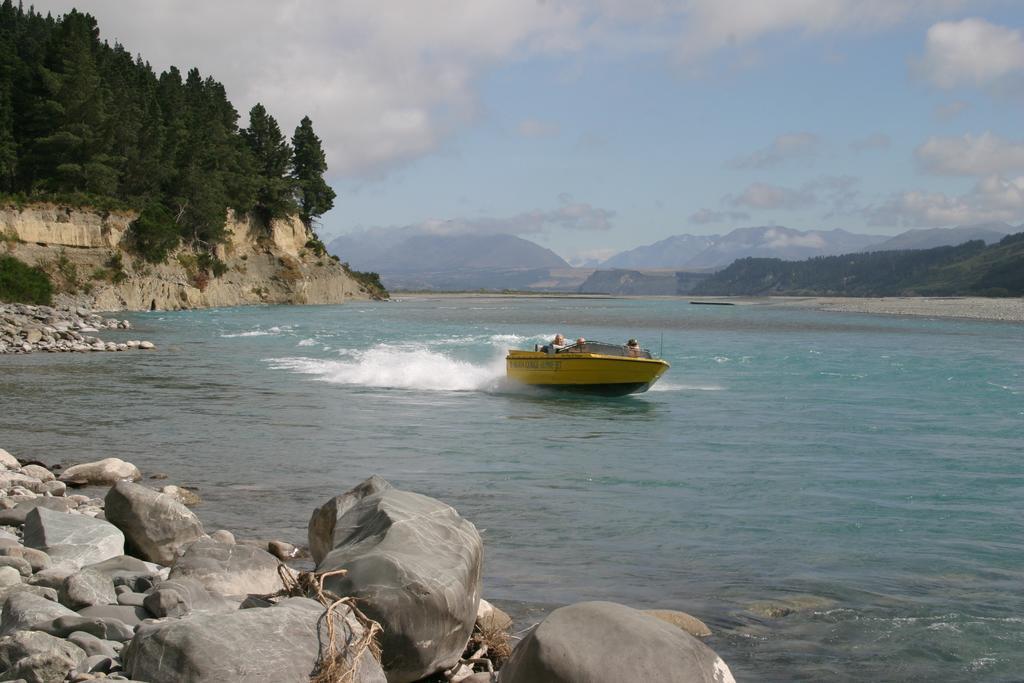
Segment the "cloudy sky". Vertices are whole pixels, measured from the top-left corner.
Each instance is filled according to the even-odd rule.
[[[223,82],[240,113],[262,101],[289,132],[308,113],[327,147],[331,181],[340,196],[320,229],[327,236],[384,226],[415,226],[435,232],[512,232],[546,245],[566,258],[607,254],[681,233],[711,234],[753,224],[894,234],[905,229],[991,221],[1024,222],[1024,4],[1016,0],[307,0],[145,0],[35,0],[36,9],[60,13],[75,6],[98,17],[102,36],[142,55],[157,68],[194,66]]]

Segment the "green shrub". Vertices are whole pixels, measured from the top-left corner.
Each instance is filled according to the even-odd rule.
[[[226,263],[213,254],[206,252],[200,252],[196,257],[196,264],[199,269],[210,272],[215,277],[221,277],[228,271],[228,267]]]
[[[380,280],[379,272],[366,272],[353,270],[347,261],[341,264],[347,274],[354,278],[368,293],[375,297],[385,299],[389,298],[389,294]]]
[[[322,258],[326,253],[326,248],[323,242],[317,237],[311,237],[305,245],[306,248],[312,250],[315,255]]]
[[[64,249],[60,249],[56,263],[58,271],[63,279],[68,290],[76,290],[79,286],[79,278],[77,265],[69,259]]]
[[[128,276],[124,269],[123,256],[119,251],[117,252],[112,252],[110,256],[105,262],[105,267],[94,269],[91,275],[91,280],[102,281],[108,281],[114,284],[118,284],[127,280]]]
[[[31,267],[13,256],[0,256],[0,301],[15,302],[42,305],[52,305],[53,285],[48,275],[41,269]]]
[[[130,225],[129,238],[133,250],[151,263],[162,263],[167,259],[168,253],[177,247],[180,242],[180,238],[177,227],[169,211],[161,203],[151,203],[142,211],[137,219]]]
[[[11,228],[0,233],[0,240],[7,244],[9,250],[13,251],[16,246],[22,242],[17,233]]]

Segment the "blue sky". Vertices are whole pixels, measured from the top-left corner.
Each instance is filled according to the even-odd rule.
[[[680,233],[709,234],[744,226],[778,224],[805,230],[838,228],[879,234],[992,220],[1024,222],[1024,6],[1018,2],[955,0],[687,0],[672,3],[659,0],[436,0],[432,2],[177,2],[152,0],[130,15],[118,0],[75,3],[99,17],[102,34],[147,57],[158,68],[193,65],[223,81],[241,113],[261,100],[288,131],[308,112],[327,147],[338,201],[320,228],[327,237],[356,230],[414,226],[433,232],[512,232],[550,247],[565,258],[605,255]],[[66,11],[72,4],[56,0],[36,4],[42,10]]]

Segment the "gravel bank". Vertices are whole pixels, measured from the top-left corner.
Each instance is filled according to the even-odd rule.
[[[768,300],[771,305],[853,313],[858,313],[998,321],[1024,323],[1024,298],[934,297],[845,298],[841,297],[773,297]]]
[[[131,340],[121,343],[107,342],[86,333],[102,330],[123,330],[131,328],[127,320],[107,319],[86,309],[80,308],[62,309],[45,306],[0,303],[0,353],[65,352],[122,351],[138,349],[147,350],[156,348],[150,341]]]

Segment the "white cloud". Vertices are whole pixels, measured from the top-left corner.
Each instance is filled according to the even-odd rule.
[[[891,140],[889,136],[881,132],[875,132],[863,138],[855,140],[850,144],[851,149],[858,151],[863,151],[879,149],[887,149],[891,144]]]
[[[840,214],[850,213],[858,196],[859,179],[854,176],[821,176],[805,182],[798,188],[789,188],[762,182],[754,182],[738,194],[727,194],[722,199],[722,203],[727,206],[759,210],[800,209],[823,204],[829,207],[828,217]]]
[[[537,119],[526,119],[519,122],[517,129],[518,134],[522,137],[535,139],[557,137],[560,133],[561,129],[558,123],[545,121]]]
[[[754,152],[747,156],[731,160],[726,166],[737,169],[761,169],[779,164],[786,160],[813,156],[817,151],[820,141],[817,135],[809,132],[798,132],[780,135],[774,139],[770,145]]]
[[[576,201],[569,195],[563,194],[558,197],[558,207],[549,210],[537,209],[505,217],[463,217],[441,220],[435,219],[402,228],[416,232],[440,235],[473,234],[509,234],[520,235],[549,233],[553,231],[570,230],[586,232],[602,232],[611,230],[615,212]]]
[[[750,219],[750,214],[744,211],[715,211],[707,208],[703,208],[689,216],[689,222],[696,224],[702,224],[733,222],[746,220]]]
[[[915,65],[916,70],[926,80],[942,88],[951,88],[961,85],[986,85],[1013,73],[1024,70],[1024,36],[1021,31],[997,25],[980,18],[971,18],[956,22],[942,22],[934,24],[927,32],[925,54]]]
[[[920,166],[928,172],[945,175],[983,176],[1014,171],[1024,170],[1024,143],[1005,140],[989,132],[976,136],[968,133],[961,137],[934,137],[929,139],[915,150],[915,156]]]
[[[804,188],[798,189],[791,189],[775,185],[755,181],[737,196],[728,195],[724,200],[727,204],[736,207],[744,207],[754,209],[794,209],[810,206],[816,202],[816,198],[813,193]]]
[[[594,265],[604,261],[620,252],[620,250],[611,248],[597,248],[595,249],[587,249],[576,252],[566,257],[565,260],[571,265],[577,267],[585,267]]]
[[[823,236],[812,232],[804,234],[788,234],[783,231],[772,228],[764,233],[764,238],[766,246],[773,248],[800,247],[807,247],[819,249],[823,248],[826,243]]]
[[[253,103],[262,101],[287,133],[308,113],[325,143],[332,173],[370,175],[435,150],[449,134],[479,114],[475,81],[494,64],[528,55],[579,49],[581,12],[574,2],[521,2],[514,0],[440,0],[436,2],[401,2],[306,0],[220,0],[213,2],[151,0],[130,9],[123,0],[33,0],[37,10],[62,13],[76,6],[97,16],[103,39],[117,40],[161,70],[173,64],[185,69],[194,66],[222,82],[244,118]]]
[[[879,206],[871,207],[865,211],[870,225],[907,228],[916,227],[935,227],[993,222],[1019,223],[1024,217],[1024,177],[1006,179],[997,175],[993,175],[979,181],[970,193],[958,196],[920,191],[905,192],[894,196]]]
[[[678,46],[678,57],[684,61],[691,61],[711,52],[752,42],[765,36],[786,32],[795,32],[803,34],[821,34],[845,31],[876,31],[894,25],[916,12],[934,12],[963,3],[952,0],[932,0],[926,3],[903,0],[735,0],[728,2],[721,0],[691,0],[687,5],[690,22]]]
[[[332,176],[369,177],[437,150],[449,137],[481,116],[477,85],[491,68],[536,56],[575,53],[595,46],[611,58],[627,54],[670,54],[677,49],[687,62],[783,31],[813,35],[835,32],[883,30],[913,15],[934,16],[960,0],[601,0],[442,0],[431,2],[381,2],[377,0],[220,0],[213,2],[158,0],[126,4],[125,0],[32,0],[37,11],[63,13],[76,6],[97,16],[103,38],[119,41],[161,70],[173,64],[185,69],[194,66],[223,83],[243,116],[254,102],[262,101],[288,132],[308,113],[326,146]]]

